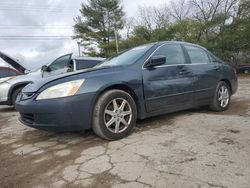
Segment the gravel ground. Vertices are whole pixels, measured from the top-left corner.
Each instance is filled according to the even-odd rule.
[[[108,142],[97,137],[92,132],[78,133],[49,133],[22,126],[17,120],[18,114],[12,108],[4,106],[0,107],[0,187],[22,187],[26,188],[33,187],[39,188],[46,187],[98,187],[102,188],[109,187],[135,188],[146,187],[174,187],[207,188],[211,187],[226,188],[250,188],[250,77],[240,77],[239,82],[239,89],[237,93],[232,99],[232,103],[228,111],[221,113],[217,113],[202,109],[190,110],[153,118],[138,122],[134,132],[131,136],[120,141]]]

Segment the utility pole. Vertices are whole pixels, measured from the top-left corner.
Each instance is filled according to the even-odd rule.
[[[81,44],[78,40],[77,45],[78,43],[78,48],[79,58],[81,56],[80,47]]]
[[[119,53],[119,49],[118,36],[116,28],[115,29],[115,35],[116,47],[117,55]]]

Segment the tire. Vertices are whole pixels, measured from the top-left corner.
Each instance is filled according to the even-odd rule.
[[[245,69],[244,74],[248,74],[249,72],[250,71],[246,70]]]
[[[229,108],[231,100],[231,96],[230,89],[227,83],[223,81],[220,81],[217,86],[214,96],[213,100],[210,105],[210,109],[214,111],[220,112],[225,111]],[[223,93],[223,87],[224,89],[224,94],[220,94]],[[222,101],[223,99],[224,101],[224,102]]]
[[[12,94],[11,98],[11,102],[14,107],[15,107],[15,102],[17,98],[17,97],[21,91],[22,91],[23,87],[18,87],[20,88],[15,89]]]
[[[97,101],[94,109],[92,123],[92,127],[94,132],[99,136],[107,140],[118,140],[123,138],[129,135],[132,131],[136,123],[137,117],[137,108],[134,99],[127,93],[121,90],[109,90],[101,95]]]

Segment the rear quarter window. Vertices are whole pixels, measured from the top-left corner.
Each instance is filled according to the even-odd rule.
[[[210,60],[205,50],[202,49],[198,47],[193,46],[185,45],[185,47],[187,51],[190,58],[192,64],[205,64],[210,63]]]

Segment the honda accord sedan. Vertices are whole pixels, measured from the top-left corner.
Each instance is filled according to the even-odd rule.
[[[16,107],[20,114],[20,120],[23,124],[38,129],[60,131],[80,131],[92,128],[95,133],[104,139],[115,140],[123,138],[130,134],[136,124],[136,120],[201,106],[209,106],[211,110],[218,111],[224,111],[228,109],[231,96],[237,91],[237,78],[235,70],[201,46],[182,42],[167,41],[136,47],[121,53],[99,64],[93,68],[74,73],[65,74],[36,81],[26,86],[18,97],[16,103]]]

